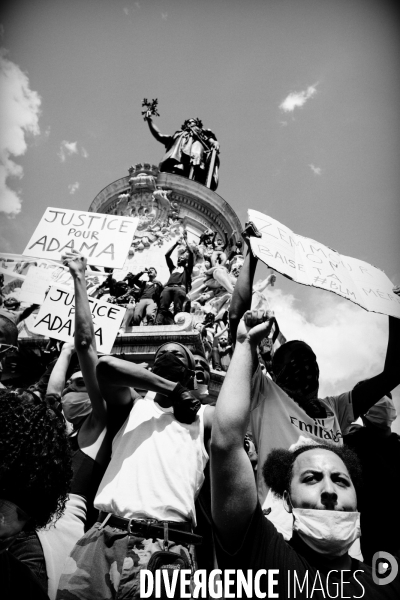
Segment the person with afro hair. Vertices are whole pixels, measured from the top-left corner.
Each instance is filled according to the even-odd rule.
[[[216,533],[216,552],[219,569],[226,571],[223,578],[229,577],[237,597],[258,598],[262,597],[307,598],[359,597],[365,600],[396,599],[400,589],[394,578],[381,586],[376,574],[370,567],[350,556],[349,549],[360,536],[360,514],[357,509],[357,494],[361,485],[361,470],[356,456],[350,449],[305,439],[291,449],[276,449],[270,453],[262,470],[266,482],[281,499],[292,523],[292,538],[287,542],[272,522],[264,516],[258,497],[252,466],[243,445],[251,408],[251,385],[254,362],[257,358],[257,346],[266,334],[269,324],[262,314],[256,319],[251,311],[247,311],[238,326],[236,347],[216,405],[211,441],[211,483],[212,517]],[[233,582],[232,570],[238,574]]]
[[[2,389],[0,393],[0,567],[2,587],[2,598],[47,598],[45,587],[28,567],[12,555],[8,550],[13,541],[23,530],[34,537],[37,529],[43,528],[54,518],[58,518],[63,514],[72,475],[70,451],[65,422],[60,412],[33,392],[21,389],[12,390]]]

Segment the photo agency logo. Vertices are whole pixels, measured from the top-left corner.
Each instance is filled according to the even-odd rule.
[[[398,563],[394,556],[387,552],[380,551],[373,554],[372,565],[372,575],[374,583],[383,586],[392,583],[398,574]]]

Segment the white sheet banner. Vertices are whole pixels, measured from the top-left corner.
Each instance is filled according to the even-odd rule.
[[[59,286],[52,286],[45,299],[37,316],[35,323],[31,330],[34,335],[35,333],[63,341],[73,341],[75,328],[75,298],[73,290]],[[125,313],[126,309],[94,298],[89,298],[94,327],[97,352],[106,354],[110,353]]]
[[[62,254],[74,248],[85,256],[90,264],[106,267],[122,268],[128,253],[138,222],[138,218],[125,217],[65,209],[48,207],[24,251],[24,255],[55,260],[60,260]]]
[[[267,265],[289,278],[302,284],[328,290],[351,301],[369,311],[389,315],[400,318],[400,298],[392,292],[394,286],[384,272],[364,261],[342,255],[326,246],[309,238],[298,235],[281,223],[255,210],[248,210],[249,220],[254,222],[261,234],[262,238],[251,237],[251,247],[254,254]]]

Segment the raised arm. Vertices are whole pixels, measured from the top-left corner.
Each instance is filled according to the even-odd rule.
[[[381,398],[400,384],[400,319],[389,316],[389,336],[386,357],[383,371],[378,375],[362,382],[353,389],[352,393],[353,409],[355,418],[367,412],[371,406],[375,404]],[[394,293],[400,294],[400,288],[395,288]]]
[[[251,308],[253,285],[254,276],[258,260],[256,256],[252,252],[248,240],[249,234],[253,235],[257,234],[255,227],[250,222],[245,229],[242,235],[248,245],[248,250],[233,292],[229,313],[231,336],[234,344],[236,340],[236,332],[241,318],[245,312]]]
[[[261,339],[265,336],[270,325],[262,320],[264,312],[260,311],[249,311],[239,323],[236,347],[219,396],[214,416],[211,440],[211,459],[212,513],[214,522],[223,545],[231,552],[237,549],[257,504],[257,493],[252,466],[244,447],[244,441],[250,414],[252,373],[257,362],[256,348]]]
[[[100,358],[96,369],[97,377],[102,395],[106,401],[111,417],[113,429],[118,428],[123,422],[129,413],[133,402],[132,392],[131,388],[136,388],[155,392],[167,397],[166,405],[172,406],[177,397],[182,394],[190,394],[181,385],[158,376],[141,366],[131,362],[109,356],[105,356]]]
[[[171,256],[176,247],[179,245],[179,239],[167,252],[165,255],[166,262],[170,272],[175,268],[175,266],[171,258]]]
[[[156,140],[165,145],[165,143],[169,140],[170,136],[165,135],[161,133],[157,126],[154,123],[151,117],[151,114],[149,110],[146,115],[145,120],[146,120],[151,133]]]
[[[194,253],[187,241],[187,237],[185,235],[184,238],[185,241],[188,254],[188,258],[187,271],[190,276],[191,276],[193,270],[194,262]]]
[[[106,405],[101,393],[97,380],[96,373],[96,368],[98,360],[92,316],[87,294],[85,277],[86,265],[87,262],[85,257],[75,250],[73,250],[63,256],[64,264],[68,266],[74,282],[75,296],[75,345],[84,381],[92,406],[92,412],[90,419],[103,428],[106,423]]]
[[[63,345],[58,359],[51,372],[48,383],[46,393],[49,394],[54,394],[61,396],[65,386],[67,370],[72,356],[75,350],[73,343],[68,342]]]
[[[22,310],[18,317],[16,324],[17,325],[30,316],[34,310],[38,308],[40,306],[36,304],[33,304],[28,307]]]

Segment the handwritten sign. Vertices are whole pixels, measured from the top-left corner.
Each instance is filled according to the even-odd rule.
[[[279,222],[255,210],[248,210],[249,220],[254,222],[261,234],[262,238],[251,237],[251,247],[254,254],[270,267],[296,282],[330,291],[351,301],[369,311],[389,315],[400,318],[400,298],[392,292],[394,286],[384,272],[364,261],[342,255],[326,246],[308,238],[298,235]]]
[[[77,250],[85,256],[90,264],[106,267],[122,268],[128,253],[138,222],[138,218],[133,218],[48,207],[24,251],[24,255],[55,260],[59,260],[62,254],[73,249]]]
[[[30,330],[35,333],[63,341],[73,341],[75,329],[75,298],[74,291],[60,286],[52,286],[45,299],[37,316],[35,324]],[[94,298],[88,298],[92,314],[97,351],[105,354],[110,353],[125,313],[125,308],[120,307]]]

